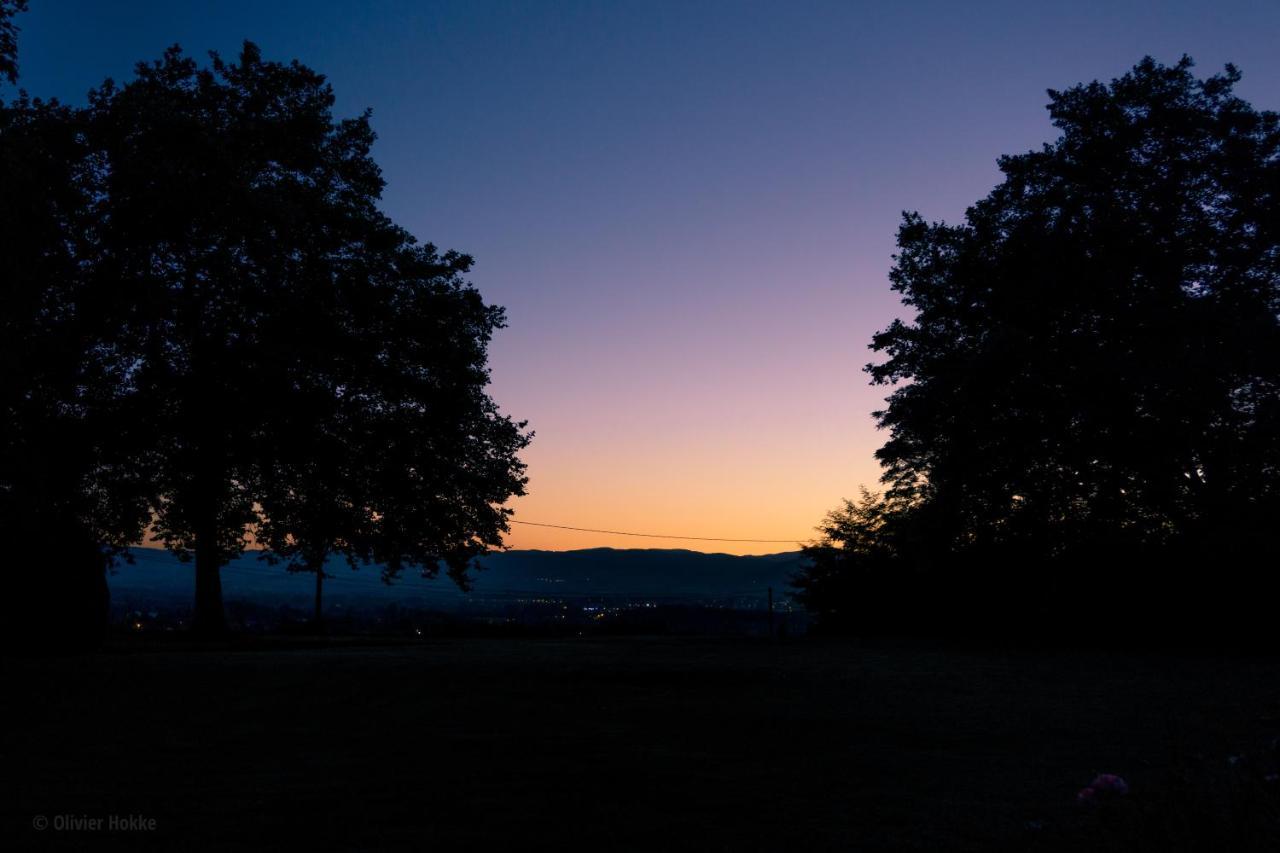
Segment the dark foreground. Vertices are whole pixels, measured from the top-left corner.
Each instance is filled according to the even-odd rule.
[[[572,849],[1084,849],[1159,848],[1161,832],[1193,840],[1217,832],[1224,842],[1268,844],[1266,814],[1276,797],[1247,787],[1238,770],[1272,737],[1280,691],[1280,662],[1215,656],[918,651],[799,642],[793,644],[615,638],[570,640],[460,639],[391,646],[345,645],[208,650],[118,649],[89,656],[5,661],[3,765],[14,794],[4,797],[4,849],[331,850],[527,848],[538,842]],[[1075,793],[1101,771],[1124,775],[1134,793],[1106,811],[1078,807]],[[58,828],[55,821],[115,816],[154,818],[156,829]],[[1187,785],[1205,789],[1198,802],[1184,803]]]

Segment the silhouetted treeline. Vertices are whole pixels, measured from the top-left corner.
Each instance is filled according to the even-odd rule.
[[[1180,639],[1213,643],[1224,634],[1269,637],[1277,606],[1270,590],[1280,559],[1274,524],[1280,516],[1280,120],[1233,95],[1237,70],[1198,80],[1187,58],[1170,67],[1146,59],[1120,79],[1050,93],[1049,112],[1062,137],[1040,150],[1000,159],[1004,182],[967,211],[963,225],[931,224],[909,213],[899,232],[891,284],[916,315],[877,333],[871,347],[886,358],[867,367],[874,382],[894,387],[877,421],[890,437],[878,452],[887,490],[832,513],[810,553],[815,567],[797,580],[800,597],[830,630],[1028,637]]]
[[[104,562],[149,529],[165,546],[195,561],[195,627],[214,634],[224,627],[218,569],[254,536],[293,569],[322,573],[328,555],[381,564],[389,578],[408,566],[434,576],[442,562],[460,585],[474,557],[500,544],[509,513],[501,505],[527,482],[517,455],[531,437],[487,396],[487,344],[505,317],[464,280],[472,259],[417,242],[377,209],[384,180],[369,153],[374,139],[367,114],[343,121],[332,117],[333,93],[323,76],[301,65],[265,61],[248,42],[236,61],[199,65],[175,47],[120,86],[108,80],[79,108],[18,96],[0,109],[0,261],[3,271],[4,418],[0,486],[6,543],[18,564],[57,554],[20,596],[22,612],[45,611],[51,598],[70,595],[80,574],[101,585]]]

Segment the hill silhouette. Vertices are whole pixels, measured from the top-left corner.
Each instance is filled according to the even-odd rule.
[[[326,600],[335,602],[427,605],[444,609],[482,598],[546,596],[561,597],[629,596],[658,600],[764,598],[770,585],[778,596],[805,559],[800,551],[750,557],[676,549],[622,549],[600,548],[570,551],[515,550],[490,554],[480,559],[482,570],[475,574],[472,592],[461,592],[450,582],[406,574],[389,585],[381,582],[379,566],[365,566],[355,571],[339,558],[327,563]],[[109,579],[113,603],[125,605],[132,601],[189,603],[193,584],[192,567],[162,549],[134,548],[132,565],[121,565]],[[224,569],[226,597],[264,604],[293,603],[303,607],[313,595],[313,576],[307,573],[289,573],[251,553],[229,563]]]

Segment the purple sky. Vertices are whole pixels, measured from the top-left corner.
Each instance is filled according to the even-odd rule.
[[[884,395],[861,374],[870,335],[898,313],[886,279],[901,210],[955,220],[998,179],[995,158],[1051,140],[1044,89],[1117,76],[1147,53],[1169,63],[1188,52],[1206,75],[1232,60],[1246,74],[1238,91],[1261,108],[1280,108],[1280,2],[1016,3],[743,3],[117,2],[35,0],[19,25],[23,87],[76,102],[106,75],[126,79],[135,60],[155,58],[174,41],[200,56],[210,48],[233,54],[244,37],[258,42],[268,58],[301,60],[331,77],[344,115],[372,106],[389,214],[421,238],[476,256],[475,283],[490,301],[507,306],[510,324],[493,345],[493,394],[508,413],[531,421],[530,496],[515,503],[518,519],[614,529],[746,538],[807,538],[824,513],[879,477],[872,453],[881,440],[868,415]],[[516,547],[636,546],[645,540],[523,527],[509,539]],[[652,541],[646,544],[744,552],[784,550],[789,546]]]

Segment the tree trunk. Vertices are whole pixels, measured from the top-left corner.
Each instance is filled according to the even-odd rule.
[[[203,535],[198,537],[195,549],[195,595],[193,629],[196,634],[203,637],[221,637],[227,632],[223,605],[220,575],[221,562],[212,536]]]

